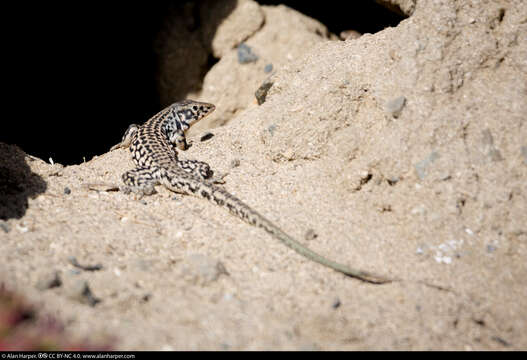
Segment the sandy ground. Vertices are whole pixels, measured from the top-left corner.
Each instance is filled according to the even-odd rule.
[[[103,186],[91,191],[83,183],[119,183],[121,173],[133,167],[128,150],[121,149],[103,154],[82,164],[64,167],[28,156],[15,146],[0,144],[0,189],[1,193],[0,270],[2,282],[26,296],[44,313],[59,317],[70,335],[77,338],[115,337],[117,349],[153,350],[228,349],[348,350],[357,349],[527,349],[527,334],[527,109],[527,7],[520,1],[493,1],[483,7],[469,1],[415,2],[414,7],[404,3],[411,16],[397,27],[346,41],[319,41],[301,57],[287,62],[271,75],[273,84],[263,105],[250,101],[224,127],[212,129],[213,138],[201,142],[199,133],[191,136],[194,145],[180,156],[208,162],[215,171],[227,172],[225,188],[245,201],[309,247],[339,262],[403,280],[378,286],[353,279],[302,258],[259,229],[250,226],[209,202],[188,196],[177,195],[159,186],[157,194],[138,200]]]

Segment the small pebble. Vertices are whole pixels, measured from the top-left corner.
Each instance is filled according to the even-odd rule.
[[[491,339],[502,345],[506,347],[509,347],[511,344],[507,341],[503,339],[500,337],[496,336],[492,336]]]
[[[318,235],[313,229],[308,229],[305,234],[304,236],[305,240],[306,240],[310,241],[315,239],[319,236]]]
[[[488,154],[491,160],[495,162],[504,160],[503,159],[503,156],[502,156],[500,151],[498,149],[492,148],[494,149],[490,149]]]
[[[26,226],[24,226],[20,224],[16,224],[16,227],[19,232],[24,233],[28,232],[29,230],[30,229]]]
[[[214,134],[210,132],[207,132],[201,136],[200,141],[202,142],[206,141],[210,139],[214,136]]]
[[[348,41],[346,40],[351,40],[359,38],[361,35],[358,31],[352,30],[343,30],[339,35],[340,39],[343,40]]]
[[[252,51],[251,47],[250,47],[244,43],[242,43],[237,47],[238,63],[243,64],[257,61],[259,57],[255,54]]]
[[[390,186],[394,186],[400,179],[397,177],[393,177],[388,179],[387,180],[387,181]]]
[[[502,161],[503,157],[498,149],[495,148],[494,144],[494,140],[491,132],[490,129],[486,129],[482,131],[482,143],[487,152],[487,155],[490,157],[491,161]]]
[[[69,195],[71,193],[71,189],[69,187],[65,187],[64,190],[64,194]]]
[[[68,256],[68,261],[75,267],[85,271],[97,271],[102,269],[103,268],[102,264],[99,263],[94,265],[81,265],[74,256],[70,256],[69,258]]]
[[[258,105],[262,105],[266,100],[266,97],[268,92],[273,85],[273,82],[267,80],[262,83],[262,85],[255,91],[255,96],[257,100]]]
[[[2,228],[2,230],[6,233],[8,233],[10,231],[10,227],[8,223],[6,221],[2,220],[0,220],[0,228]]]
[[[399,117],[406,103],[406,99],[403,95],[393,99],[387,102],[386,106],[385,107],[386,112],[395,118]]]
[[[490,130],[491,129],[486,129],[481,132],[482,134],[482,144],[486,146],[493,146],[494,142],[492,134]]]
[[[41,275],[37,281],[35,287],[39,290],[43,291],[48,289],[61,286],[62,284],[58,271],[51,271],[53,272],[48,272]]]
[[[439,158],[439,154],[433,150],[426,158],[419,162],[414,166],[417,174],[420,180],[422,180],[426,177],[427,173],[427,170],[432,163],[437,159]]]
[[[231,159],[230,166],[232,168],[234,168],[239,166],[240,164],[240,160],[238,159],[233,159],[232,161]]]
[[[436,255],[434,258],[438,263],[451,264],[452,262],[452,258],[448,256],[444,256]]]
[[[341,302],[339,298],[337,297],[334,301],[332,305],[332,308],[335,309],[339,308],[341,306]]]
[[[75,300],[83,304],[90,305],[88,306],[94,307],[98,303],[102,301],[95,297],[92,292],[89,286],[87,281],[78,279],[80,280],[75,280],[68,284],[66,291],[70,299]]]
[[[492,245],[493,244],[488,244],[486,248],[488,253],[492,253],[493,252],[497,249],[496,246]]]
[[[265,64],[264,71],[266,73],[270,73],[273,69],[273,65],[271,64],[267,64],[266,66]]]

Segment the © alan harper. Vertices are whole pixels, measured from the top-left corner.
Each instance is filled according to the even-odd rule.
[[[135,354],[124,354],[102,353],[93,354],[83,353],[65,352],[55,353],[51,352],[47,353],[39,352],[41,353],[22,353],[19,352],[15,353],[4,353],[1,355],[1,359],[135,359]]]

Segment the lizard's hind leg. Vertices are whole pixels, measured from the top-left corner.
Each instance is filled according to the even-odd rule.
[[[214,172],[206,162],[195,160],[177,160],[177,165],[183,170],[203,180],[207,180],[212,182],[222,184],[226,182],[223,179],[227,174],[214,175]]]
[[[214,172],[207,163],[201,161],[193,160],[177,160],[177,165],[183,170],[201,179],[209,179],[213,177]]]
[[[127,171],[122,175],[122,179],[125,185],[122,190],[126,193],[128,193],[131,191],[140,195],[141,197],[145,195],[150,195],[154,193],[154,187],[160,183],[159,176],[155,170],[143,168],[138,168],[131,170]]]

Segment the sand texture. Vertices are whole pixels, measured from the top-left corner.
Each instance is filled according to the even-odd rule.
[[[309,247],[339,262],[402,280],[378,286],[353,279],[302,258],[262,230],[252,227],[207,201],[157,188],[157,193],[138,200],[105,184],[119,184],[121,173],[134,167],[128,149],[110,151],[79,165],[63,166],[29,156],[15,145],[0,144],[0,280],[38,305],[40,311],[60,318],[71,337],[79,338],[114,336],[117,350],[247,350],[453,349],[527,349],[527,7],[524,1],[444,1],[400,1],[409,16],[396,27],[342,42],[325,33],[323,26],[285,7],[265,7],[241,0],[241,15],[235,12],[219,33],[213,49],[222,59],[212,67],[195,99],[216,103],[218,111],[189,135],[194,145],[180,157],[205,161],[217,172],[228,173],[224,187]],[[273,27],[281,16],[303,35],[294,35],[294,46]],[[259,59],[240,63],[237,46],[243,41]],[[272,83],[264,103],[258,106],[253,94],[264,81]],[[208,130],[215,136],[202,142],[201,135]],[[245,36],[236,30],[236,18],[242,23]],[[247,12],[249,16],[260,24],[247,24]],[[272,72],[263,71],[268,62],[273,64]],[[83,184],[102,184],[90,189]]]

